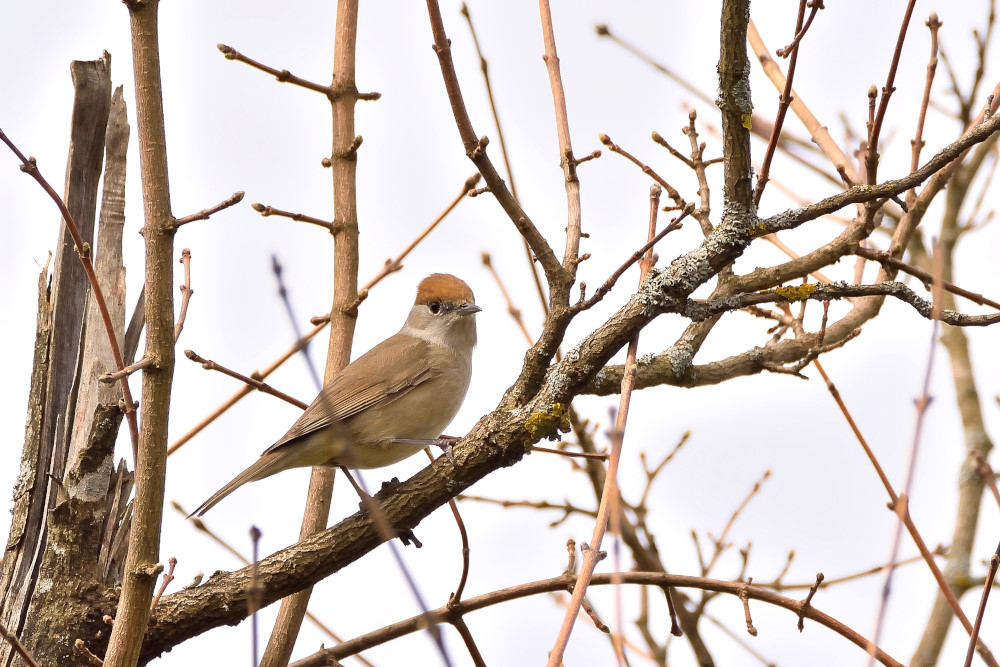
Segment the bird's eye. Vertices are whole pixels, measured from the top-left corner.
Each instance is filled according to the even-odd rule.
[[[435,315],[439,313],[441,309],[441,304],[437,301],[433,301],[428,304],[429,311]]]

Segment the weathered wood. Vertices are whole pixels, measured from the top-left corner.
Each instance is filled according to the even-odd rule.
[[[48,615],[62,614],[68,620],[66,608],[38,613],[33,598],[45,554],[56,537],[46,522],[57,501],[66,497],[62,484],[74,414],[74,405],[79,379],[82,336],[89,284],[64,221],[60,226],[50,290],[43,290],[45,275],[40,279],[38,329],[26,434],[16,491],[15,518],[0,580],[0,620],[45,664],[75,664],[71,638],[52,639]],[[100,60],[72,63],[71,70],[75,93],[64,200],[85,242],[92,245],[94,235],[97,188],[100,179],[110,102],[110,57],[106,52]],[[6,643],[0,646],[0,665],[21,664]],[[73,510],[67,507],[67,521]]]
[[[93,427],[91,418],[98,404],[116,405],[122,398],[120,383],[99,383],[98,376],[103,373],[116,370],[112,349],[105,326],[95,298],[88,302],[81,369],[72,435],[69,447],[66,484],[69,495],[89,502],[104,501],[113,467],[113,459],[111,455],[99,466],[100,474],[91,477],[81,470]],[[120,346],[124,336],[125,306],[125,272],[122,259],[122,241],[125,219],[124,215],[126,164],[129,130],[121,86],[114,93],[107,128],[104,186],[94,259],[95,270]],[[71,476],[75,484],[68,483]]]
[[[75,639],[91,640],[80,635],[81,619],[98,622],[101,616],[94,609],[94,599],[106,568],[100,560],[106,530],[112,532],[115,521],[108,525],[109,504],[120,505],[119,490],[109,491],[111,483],[124,481],[113,477],[114,450],[123,414],[118,404],[122,394],[120,385],[100,383],[97,376],[115,367],[108,335],[95,298],[89,297],[78,374],[75,405],[66,405],[66,413],[73,412],[73,427],[59,499],[49,514],[46,543],[22,636],[35,653],[62,665],[69,657],[80,658],[72,649]],[[106,164],[100,221],[93,263],[119,342],[124,336],[125,301],[122,244],[124,214],[125,156],[129,139],[125,107],[120,88],[116,91],[107,125]]]

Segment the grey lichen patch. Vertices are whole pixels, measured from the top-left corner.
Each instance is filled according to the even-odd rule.
[[[694,350],[690,345],[682,344],[676,344],[662,353],[661,357],[665,358],[670,365],[673,373],[676,378],[680,378],[689,371],[693,363]]]

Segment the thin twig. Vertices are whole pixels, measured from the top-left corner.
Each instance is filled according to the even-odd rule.
[[[663,188],[679,209],[683,209],[687,207],[687,202],[676,189],[650,167],[622,148],[618,145],[606,134],[599,134],[599,140],[613,152],[623,156],[641,169],[642,172],[651,178]],[[666,141],[660,141],[661,145],[666,145]],[[654,135],[655,142],[659,135]]]
[[[224,44],[218,44],[217,48],[222,52],[226,59],[242,62],[264,72],[272,75],[279,81],[296,85],[325,95],[332,100],[340,92],[335,90],[330,86],[312,82],[297,76],[284,69],[278,70],[265,65],[246,56],[231,47]],[[381,94],[377,92],[369,93],[355,93],[355,98],[359,100],[372,101],[380,99]]]
[[[200,531],[232,555],[240,562],[247,567],[251,564],[251,560],[222,538],[206,525],[203,518],[195,517],[186,518],[190,515],[177,501],[170,501],[171,507],[183,517],[187,519],[185,523]],[[333,641],[339,644],[343,642],[343,638],[331,630],[328,626],[312,613],[307,611],[305,616]],[[367,667],[375,667],[362,655],[358,654],[354,656]]]
[[[163,574],[160,587],[151,602],[150,609],[153,610],[159,601],[168,585],[174,580],[174,571],[178,560],[174,557],[170,557],[168,561],[168,568],[167,572]]]
[[[431,611],[429,615],[420,614],[358,637],[293,663],[289,667],[318,667],[329,664],[328,660],[348,657],[360,651],[418,631],[428,622],[437,623],[445,622],[456,613],[463,614],[533,595],[566,590],[573,585],[574,577],[560,577],[518,585],[476,597],[463,602],[458,611],[443,607]],[[869,644],[868,640],[843,623],[810,605],[804,609],[803,601],[793,599],[741,582],[725,581],[655,572],[641,572],[630,571],[595,575],[590,585],[599,586],[613,585],[620,580],[627,584],[675,588],[686,587],[737,596],[744,595],[747,599],[781,607],[797,615],[802,612],[803,617],[829,628],[863,650]],[[893,667],[904,666],[879,648],[877,657],[882,664]]]
[[[154,360],[149,357],[144,357],[137,362],[112,373],[106,373],[99,376],[98,379],[101,382],[108,383],[117,382],[124,378],[129,376],[143,369],[151,367],[155,365]]]
[[[562,264],[565,271],[571,276],[575,276],[578,264],[579,249],[582,232],[581,217],[580,184],[576,172],[577,162],[574,156],[569,126],[565,92],[561,76],[560,61],[557,52],[551,10],[549,0],[539,0],[539,8],[544,48],[543,60],[546,66],[553,98],[556,125],[560,154],[560,165],[564,174],[564,181],[567,197],[567,221],[565,250]]]
[[[804,22],[807,0],[800,0],[795,29],[795,36],[789,47],[779,50],[778,55],[784,57],[790,55],[787,73],[785,77],[785,84],[779,99],[779,106],[765,153],[754,194],[754,204],[758,207],[769,177],[771,164],[778,142],[787,112],[791,102],[792,87],[799,51],[800,42],[808,27]],[[813,9],[809,19],[809,25],[817,10],[823,6],[821,0],[813,4]]]
[[[194,293],[191,287],[191,274],[190,270],[191,256],[190,248],[183,248],[180,262],[184,268],[184,283],[180,286],[181,298],[181,303],[177,320],[175,324],[175,344],[184,328],[190,298]]]
[[[503,131],[494,97],[487,61],[484,56],[467,6],[464,1],[459,12],[466,18],[475,49],[480,60],[480,67],[483,77],[498,137],[505,170],[511,193],[515,200],[519,198]],[[522,243],[536,290],[542,307],[544,316],[548,317],[548,300],[530,248],[526,240],[522,238]]]
[[[668,234],[681,228],[683,218],[690,214],[693,209],[692,205],[688,205],[677,218],[673,220],[651,240],[645,244],[630,256],[598,289],[590,299],[582,300],[572,307],[580,311],[587,310],[603,299],[606,294],[613,288],[617,281],[629,268],[643,257],[657,243]]]
[[[927,547],[908,511],[908,504],[905,496],[898,495],[891,484],[848,409],[838,390],[829,377],[818,360],[814,360],[814,364],[826,383],[828,389],[841,411],[880,479],[890,499],[889,507],[898,513],[937,583],[942,595],[952,611],[970,636],[973,632],[973,626],[962,609],[957,597],[934,560],[932,551]],[[978,644],[981,655],[988,665],[996,667],[997,663],[990,650],[980,640]],[[869,647],[875,646],[869,642]]]
[[[40,665],[31,653],[17,637],[9,632],[4,625],[0,622],[0,638],[10,643],[14,650],[25,662],[30,667],[40,667]]]
[[[202,365],[204,369],[217,371],[236,379],[259,391],[270,394],[302,409],[308,408],[307,404],[284,393],[259,380],[241,374],[217,363],[211,360],[205,359],[189,349],[184,351],[185,355],[191,360]]]
[[[245,195],[244,191],[238,191],[230,197],[216,205],[202,210],[196,213],[180,218],[174,219],[173,226],[175,229],[185,224],[196,221],[208,219],[213,214],[235,205],[242,201]]]
[[[503,297],[507,307],[507,312],[515,322],[529,346],[533,344],[534,340],[531,335],[526,326],[522,316],[521,310],[515,306],[511,297],[504,283],[492,263],[491,254],[482,251],[481,258],[482,264],[488,269]]]
[[[304,222],[325,228],[333,234],[337,234],[339,227],[334,223],[300,213],[295,213],[254,202],[251,204],[251,208],[263,217],[276,216],[289,218],[294,221]]]
[[[916,0],[909,0],[906,7],[885,84],[883,88],[878,110],[876,114],[867,139],[868,149],[865,160],[867,182],[870,186],[876,182],[879,156],[878,151],[879,136],[882,128],[890,97],[895,90],[894,84],[903,45]]]
[[[937,284],[946,291],[965,298],[981,306],[989,306],[1000,311],[1000,302],[987,298],[981,294],[967,290],[947,281],[941,280],[935,282],[934,277],[929,273],[893,257],[887,252],[859,246],[853,250],[854,254],[858,255],[912,275],[920,280],[928,290],[931,286]]]
[[[588,585],[600,558],[600,550],[604,535],[610,524],[620,519],[619,513],[621,509],[617,480],[617,476],[632,392],[634,386],[638,339],[638,335],[629,342],[622,382],[620,403],[617,411],[605,484],[600,503],[592,537],[589,547],[584,549],[584,558],[561,628],[548,658],[548,667],[560,667],[569,638],[585,596]],[[640,264],[639,286],[641,285],[653,264],[652,244],[657,235],[656,228],[661,189],[655,183],[650,189],[650,205],[647,248]],[[615,534],[620,534],[620,529],[612,525]],[[617,651],[620,664],[624,655]]]

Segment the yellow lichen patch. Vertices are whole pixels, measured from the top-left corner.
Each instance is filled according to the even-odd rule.
[[[750,130],[752,129],[752,112],[744,112],[741,118],[742,124],[745,129]]]
[[[568,431],[570,427],[567,406],[561,403],[555,403],[547,410],[532,413],[525,423],[525,427],[534,442],[544,437],[552,435],[559,430]]]
[[[800,301],[808,299],[816,291],[817,284],[805,284],[797,286],[775,288],[774,292],[789,301]]]

